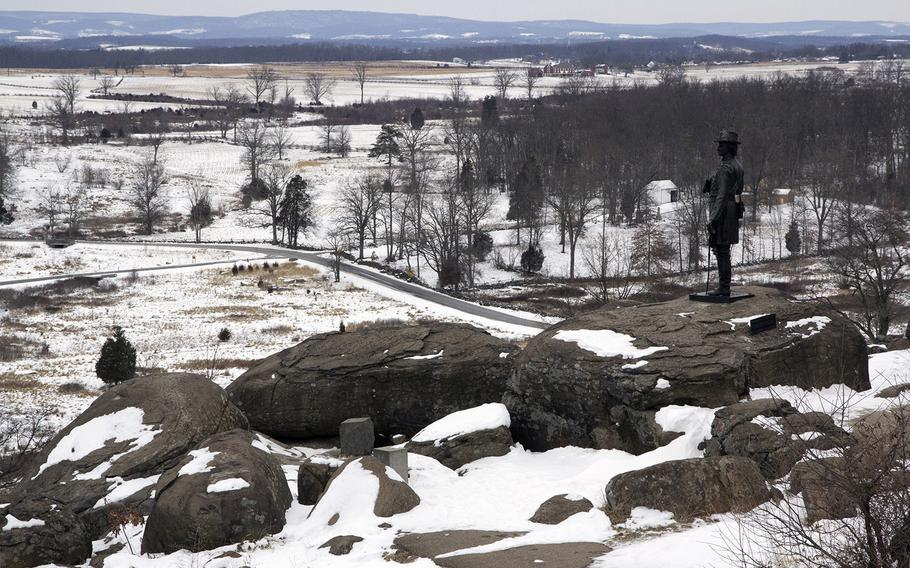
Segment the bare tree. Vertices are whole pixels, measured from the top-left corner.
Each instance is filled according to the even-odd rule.
[[[352,138],[351,132],[349,126],[343,125],[338,128],[337,133],[332,143],[336,152],[343,158],[347,157],[351,150]]]
[[[605,220],[601,226],[601,230],[597,236],[589,245],[585,247],[582,253],[584,264],[595,285],[592,294],[599,303],[605,304],[610,302],[627,298],[634,290],[632,274],[632,267],[631,248],[628,242],[617,235],[608,231]]]
[[[8,132],[0,130],[0,198],[7,198],[11,196],[13,192],[16,169],[15,160],[20,156],[21,148],[13,142],[12,138]]]
[[[533,100],[534,91],[540,78],[536,72],[530,68],[524,78],[524,87],[527,94],[528,100]]]
[[[168,68],[173,77],[177,77],[183,75],[185,69],[181,65],[174,63],[176,64],[170,64]]]
[[[517,76],[513,70],[506,68],[499,68],[495,70],[494,79],[494,83],[500,100],[506,100],[508,97],[508,91],[517,80]]]
[[[258,110],[264,97],[272,88],[278,79],[277,73],[270,66],[262,65],[262,66],[250,69],[247,73],[246,77],[247,81],[247,91],[252,98]]]
[[[63,197],[63,204],[64,208],[63,212],[65,220],[67,224],[69,234],[72,236],[78,235],[80,227],[86,216],[88,208],[87,197],[87,193],[84,188],[77,186],[73,186],[68,189]]]
[[[272,129],[269,141],[279,160],[283,160],[286,151],[292,143],[293,139],[291,132],[284,123],[280,123]]]
[[[910,224],[904,212],[893,209],[862,209],[854,214],[852,222],[841,220],[840,224],[852,223],[852,227],[842,227],[839,242],[831,251],[826,260],[828,267],[852,292],[857,306],[834,304],[840,298],[826,298],[827,302],[851,320],[872,340],[879,340],[887,335],[897,309],[896,297],[906,291],[908,282],[907,268],[910,263],[907,248],[910,243]],[[842,235],[849,230],[851,237],[851,243]]]
[[[238,142],[244,149],[242,160],[249,172],[251,186],[256,186],[260,180],[259,171],[260,165],[272,158],[274,150],[270,142],[269,129],[259,121],[247,121],[238,130]]]
[[[311,101],[317,105],[322,105],[322,98],[330,95],[336,84],[336,80],[321,73],[311,72],[306,75],[304,79],[304,91]]]
[[[198,178],[191,180],[187,192],[187,199],[189,203],[189,218],[195,234],[195,240],[197,243],[201,242],[201,229],[211,223],[212,215],[212,209],[209,189],[201,184]]]
[[[270,162],[263,167],[262,181],[265,191],[265,197],[255,212],[259,215],[266,218],[266,226],[270,226],[272,230],[272,244],[278,244],[279,240],[277,231],[280,224],[280,218],[282,199],[288,184],[294,172],[289,165],[279,162]]]
[[[220,133],[222,138],[226,138],[228,130],[235,129],[240,115],[240,107],[244,103],[245,97],[234,85],[229,85],[225,90],[216,85],[208,88],[207,93],[208,98],[218,107],[215,111],[215,123]]]
[[[105,96],[109,95],[110,91],[116,86],[116,82],[114,78],[110,76],[103,76],[99,81],[99,87],[103,95]]]
[[[354,235],[357,241],[360,259],[364,258],[364,246],[371,223],[376,214],[381,202],[382,180],[375,176],[367,175],[351,182],[343,188],[339,202],[340,213],[339,220],[348,232]]]
[[[62,98],[69,116],[74,116],[76,112],[76,103],[80,90],[80,82],[78,78],[73,75],[65,75],[56,79],[53,83],[53,88],[58,92],[58,96]]]
[[[359,85],[361,97],[360,104],[364,104],[364,87],[367,80],[368,68],[366,64],[362,62],[357,62],[352,67],[352,75],[354,79]]]
[[[337,284],[340,280],[341,260],[346,251],[349,247],[350,241],[350,235],[337,223],[332,223],[332,228],[326,233],[326,238],[333,256],[333,266],[334,280]]]
[[[326,153],[331,153],[332,151],[334,139],[333,136],[336,128],[336,124],[331,118],[327,117],[323,123],[319,128],[321,134],[322,146],[322,151]]]
[[[36,211],[47,220],[47,237],[55,237],[58,221],[64,212],[64,198],[59,189],[55,186],[50,186],[43,189],[38,192],[38,201]]]
[[[133,180],[131,187],[130,200],[140,219],[145,234],[150,235],[154,230],[155,225],[162,219],[167,209],[167,200],[164,187],[168,180],[166,170],[163,162],[157,160],[151,155],[147,155],[134,165],[132,174]]]

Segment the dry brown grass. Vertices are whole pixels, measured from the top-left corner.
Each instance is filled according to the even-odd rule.
[[[296,168],[298,171],[302,171],[307,168],[319,167],[325,163],[321,161],[305,160],[300,160],[296,162]]]
[[[216,358],[213,365],[211,360],[203,359],[197,359],[189,360],[178,365],[178,367],[186,371],[205,371],[211,368],[221,370],[238,368],[245,369],[249,368],[258,362],[258,359],[229,358]]]
[[[294,327],[286,324],[278,324],[263,328],[260,332],[264,334],[275,335],[283,335],[290,334],[298,330]]]
[[[0,376],[0,392],[5,392],[16,391],[20,392],[27,391],[35,391],[43,388],[42,383],[34,378],[26,376],[18,375],[11,373],[2,373]]]

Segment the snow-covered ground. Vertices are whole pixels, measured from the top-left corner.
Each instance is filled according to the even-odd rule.
[[[243,565],[276,567],[313,566],[332,568],[387,566],[382,559],[397,533],[468,529],[528,532],[482,547],[457,551],[450,555],[501,550],[524,545],[583,541],[604,542],[614,550],[595,560],[596,568],[731,566],[729,540],[739,528],[740,515],[719,515],[687,524],[676,523],[671,513],[637,507],[628,522],[614,526],[601,511],[604,487],[613,476],[669,460],[700,457],[699,442],[709,437],[714,409],[671,405],[658,411],[656,419],[665,430],[685,433],[664,447],[636,456],[615,450],[596,450],[566,447],[540,453],[530,452],[517,445],[506,456],[485,458],[452,471],[429,457],[409,455],[410,485],[421,498],[421,504],[409,512],[377,520],[364,505],[376,497],[370,476],[345,472],[347,492],[343,500],[336,492],[332,502],[311,507],[294,503],[287,513],[287,525],[282,533],[240,546],[241,557],[231,559],[222,554],[234,546],[193,554],[182,552],[152,558],[141,557],[122,551],[106,559],[106,568],[148,568],[181,565],[203,565],[235,568]],[[555,526],[532,523],[528,520],[541,502],[558,493],[590,500],[596,508],[587,513],[580,513]],[[887,385],[906,381],[910,351],[897,351],[871,356],[872,394]],[[429,429],[450,434],[503,423],[496,404],[449,416]],[[316,547],[335,535],[354,534],[365,537],[348,556],[335,557]],[[825,408],[813,402],[846,394],[834,387],[798,396],[804,410]],[[856,414],[898,403],[869,395],[851,411]],[[340,524],[327,527],[322,509],[342,512]],[[134,549],[141,540],[141,527],[134,527],[131,539]],[[424,568],[435,566],[429,560],[419,560],[409,565]],[[753,399],[765,395],[778,388],[752,391]],[[380,529],[377,525],[386,520],[392,528]],[[311,455],[312,449],[296,448]]]

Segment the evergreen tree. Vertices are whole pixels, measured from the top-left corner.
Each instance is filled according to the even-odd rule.
[[[382,125],[381,130],[369,152],[369,157],[376,158],[383,158],[386,162],[388,173],[387,178],[391,180],[393,161],[402,161],[402,155],[398,140],[401,136],[401,132],[393,125]]]
[[[522,225],[526,227],[533,227],[537,224],[537,220],[543,207],[545,196],[542,178],[536,162],[533,157],[526,161],[511,182],[511,192],[509,196],[509,207],[506,219],[516,222],[516,244],[520,244],[520,233]],[[533,234],[529,240],[535,241]]]
[[[425,119],[422,111],[420,107],[416,107],[412,114],[410,116],[410,125],[413,130],[421,130],[425,123]]]
[[[530,244],[527,250],[522,253],[520,261],[523,271],[529,274],[539,272],[542,268],[545,256],[541,248],[538,244]]]
[[[785,245],[792,257],[800,253],[801,247],[801,239],[798,225],[795,219],[791,221],[788,231],[785,236]]]
[[[483,231],[476,231],[473,237],[471,251],[475,259],[483,262],[492,250],[493,246],[493,239],[489,232]]]
[[[0,196],[0,225],[7,225],[11,223],[14,219],[13,214],[15,211],[15,206],[9,206],[9,208],[6,207],[2,196]]]
[[[113,335],[106,339],[102,347],[100,356],[95,367],[97,376],[109,384],[116,384],[134,378],[136,369],[136,350],[126,337],[122,328],[116,325],[113,329]]]
[[[492,128],[498,125],[499,121],[499,114],[496,97],[489,95],[484,97],[482,102],[481,121],[482,126],[488,128]]]
[[[279,222],[285,231],[288,245],[295,248],[298,244],[299,233],[307,231],[312,224],[311,210],[312,206],[312,201],[307,189],[307,183],[298,173],[289,181],[279,206]]]

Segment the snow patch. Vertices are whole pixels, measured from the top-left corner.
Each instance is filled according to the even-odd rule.
[[[189,452],[189,455],[192,456],[192,460],[181,468],[178,472],[178,477],[182,475],[190,475],[209,472],[213,469],[210,465],[211,460],[221,452],[213,452],[207,448],[194,450]]]
[[[830,318],[825,316],[815,316],[811,317],[805,318],[799,320],[791,321],[786,323],[786,329],[800,328],[804,327],[815,326],[811,329],[806,333],[794,332],[795,335],[799,335],[803,338],[807,338],[820,332],[827,324],[831,322]]]
[[[250,487],[250,484],[245,480],[241,478],[231,478],[227,479],[221,480],[207,486],[207,493],[219,493],[239,490]]]
[[[726,322],[732,328],[730,329],[735,331],[736,325],[741,324],[748,324],[752,320],[769,314],[758,314],[758,315],[736,318],[729,320],[725,320],[725,324]]]
[[[646,348],[638,348],[633,345],[635,338],[629,335],[623,334],[610,330],[585,330],[560,330],[553,337],[558,340],[569,342],[574,342],[582,349],[592,352],[601,357],[614,357],[619,356],[625,359],[638,359],[670,348],[661,346],[654,346]]]
[[[489,403],[474,408],[458,411],[448,415],[428,425],[411,439],[415,442],[427,442],[434,441],[438,443],[444,440],[472,432],[495,429],[501,426],[508,428],[511,423],[510,416],[506,406],[500,403]]]
[[[20,520],[11,514],[6,516],[7,522],[3,529],[4,530],[8,530],[41,526],[45,526],[45,521],[38,519]]]
[[[105,498],[99,499],[93,507],[93,509],[100,509],[108,504],[121,501],[133,495],[143,489],[156,483],[160,477],[160,474],[149,477],[132,479],[132,480],[125,481],[120,477],[111,478],[112,483],[108,488],[109,493]]]
[[[78,461],[96,450],[103,448],[108,440],[112,440],[116,443],[128,441],[132,442],[127,451],[110,459],[110,465],[120,457],[151,442],[161,430],[153,430],[154,426],[143,424],[144,410],[134,407],[129,407],[108,415],[100,416],[72,429],[72,431],[61,439],[49,454],[47,460],[40,468],[36,477],[49,467],[65,461]]]
[[[439,358],[443,356],[444,350],[442,349],[437,353],[428,355],[424,355],[414,356],[408,357],[408,359],[421,360],[427,360]]]
[[[632,509],[630,517],[622,526],[630,530],[641,530],[665,527],[676,523],[673,512],[657,510],[644,507],[636,507]]]
[[[642,367],[649,362],[646,360],[640,360],[633,363],[621,365],[623,370],[633,370]]]
[[[661,378],[659,378],[654,388],[658,390],[664,390],[670,388],[670,383],[667,379]]]

